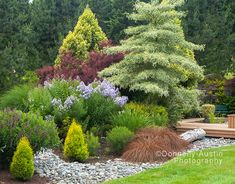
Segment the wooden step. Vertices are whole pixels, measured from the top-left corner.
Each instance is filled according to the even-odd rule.
[[[192,130],[197,128],[201,128],[205,130],[206,132],[206,136],[213,137],[218,137],[231,138],[235,138],[235,128],[228,128],[228,125],[226,124],[212,124],[202,123],[198,123],[198,119],[191,119],[187,120],[184,120],[178,123],[178,124],[176,127],[177,133],[183,133],[187,131]]]

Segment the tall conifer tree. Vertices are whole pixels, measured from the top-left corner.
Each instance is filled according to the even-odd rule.
[[[174,98],[177,99],[177,104],[171,106],[173,112],[177,108],[183,110],[178,113],[177,111],[177,116],[181,114],[185,107],[180,107],[180,104],[185,105],[179,100],[184,100],[179,95],[184,93],[185,99],[187,96],[189,101],[193,100],[197,103],[197,91],[193,89],[197,86],[197,81],[203,78],[203,72],[201,67],[196,62],[194,58],[193,51],[203,49],[203,47],[186,41],[183,32],[181,25],[180,20],[185,13],[177,11],[175,9],[183,4],[183,0],[162,0],[164,1],[154,0],[150,3],[138,2],[135,6],[136,11],[129,16],[134,21],[142,22],[142,25],[130,27],[125,31],[129,37],[129,38],[121,42],[121,45],[112,48],[107,51],[111,53],[123,52],[127,53],[126,57],[119,63],[115,64],[101,72],[101,75],[106,78],[115,85],[132,90],[139,91],[149,94],[153,94],[161,98],[165,98],[167,102],[171,101],[171,104],[174,104]],[[176,115],[172,112],[172,116],[176,117]]]

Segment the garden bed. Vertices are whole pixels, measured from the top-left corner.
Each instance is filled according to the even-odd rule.
[[[82,184],[85,183],[96,184],[104,181],[113,179],[120,178],[138,173],[143,171],[147,169],[159,167],[163,163],[129,163],[117,158],[105,161],[101,159],[96,162],[90,163],[82,163],[74,162],[70,163],[60,159],[58,155],[53,154],[52,150],[48,150],[39,153],[35,158],[35,164],[37,173],[40,173],[40,176],[47,177],[54,183],[59,183],[63,184],[68,183],[78,183]],[[196,141],[192,144],[186,152],[190,152],[209,148],[213,147],[217,147],[229,145],[235,145],[235,140],[230,139],[226,139],[208,138],[204,138],[204,139]]]

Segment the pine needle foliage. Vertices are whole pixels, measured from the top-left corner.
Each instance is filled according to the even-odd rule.
[[[10,171],[13,177],[20,180],[27,180],[31,179],[34,173],[34,164],[33,151],[27,138],[26,137],[22,137],[20,140],[16,150],[13,157],[12,162],[10,166]]]
[[[63,54],[68,52],[72,52],[73,56],[79,60],[86,59],[87,57],[88,52],[94,50],[99,50],[99,43],[102,41],[107,40],[105,33],[102,30],[98,23],[98,21],[95,16],[91,9],[87,6],[83,13],[79,18],[77,23],[73,31],[70,31],[66,37],[63,41],[62,45],[59,50],[59,53],[57,57],[56,62],[58,65],[60,62],[60,58]]]
[[[179,89],[192,90],[197,83],[197,81],[203,78],[203,70],[196,62],[194,56],[193,51],[203,49],[203,46],[194,44],[185,40],[185,39],[180,19],[184,16],[184,12],[176,11],[176,8],[183,5],[183,0],[152,0],[150,3],[140,2],[135,3],[135,12],[129,15],[130,19],[143,24],[127,28],[126,32],[128,39],[121,41],[121,45],[110,48],[106,51],[109,53],[116,53],[120,52],[127,53],[125,57],[121,62],[112,65],[108,68],[104,69],[100,74],[101,76],[106,78],[115,85],[132,90],[142,91],[148,94],[154,94],[160,97],[166,97],[170,96],[170,92]]]

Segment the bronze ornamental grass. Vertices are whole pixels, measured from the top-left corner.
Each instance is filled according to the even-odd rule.
[[[144,128],[139,130],[136,134],[132,141],[128,144],[122,156],[122,160],[123,159],[130,162],[162,162],[170,159],[174,157],[174,153],[178,153],[186,149],[189,144],[187,141],[183,140],[175,133],[167,128],[149,127],[148,128]]]

